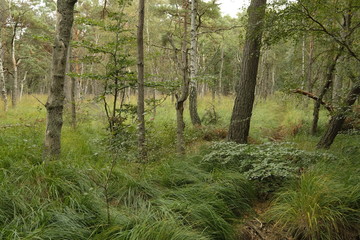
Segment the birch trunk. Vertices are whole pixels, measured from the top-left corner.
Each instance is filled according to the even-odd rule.
[[[6,83],[4,71],[3,64],[3,57],[1,33],[1,27],[0,30],[0,86],[1,94],[4,104],[4,111],[6,112],[8,109],[8,101],[7,96]]]
[[[64,90],[65,72],[69,45],[71,36],[71,32],[74,16],[74,6],[77,0],[57,0],[57,19],[55,37],[53,52],[52,75],[53,73],[50,89],[50,93],[46,105],[47,115],[45,139],[44,159],[55,159],[60,156],[61,148],[61,131],[63,123],[63,110],[65,94]]]
[[[197,92],[196,79],[198,70],[197,65],[198,54],[197,53],[197,25],[196,21],[197,11],[197,0],[192,0],[191,3],[191,37],[190,60],[190,86],[189,105],[190,115],[192,123],[195,126],[199,126],[201,125],[201,121],[198,113],[197,106]]]
[[[16,107],[18,99],[18,63],[16,59],[16,48],[15,44],[16,40],[17,24],[16,22],[13,27],[13,34],[11,44],[11,58],[13,66],[13,80],[12,99],[12,107]]]
[[[27,77],[27,75],[28,71],[26,71],[20,85],[20,102],[21,100],[23,95],[24,89],[24,85],[26,81]]]

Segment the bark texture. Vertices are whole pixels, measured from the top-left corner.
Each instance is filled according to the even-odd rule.
[[[184,0],[183,5],[183,9],[185,10],[184,15],[184,24],[183,22],[184,31],[182,45],[182,73],[183,81],[180,94],[176,96],[176,104],[175,104],[177,120],[177,154],[185,154],[185,140],[184,135],[185,123],[183,117],[184,107],[184,103],[187,99],[189,94],[189,82],[188,69],[187,46],[187,35],[188,37],[187,24],[188,15],[187,11],[188,7],[188,2]]]
[[[201,120],[198,113],[197,106],[197,94],[196,79],[198,70],[197,65],[197,57],[198,59],[197,50],[197,25],[196,21],[197,11],[197,0],[192,0],[191,3],[191,37],[190,60],[190,87],[189,104],[189,108],[191,120],[193,125],[196,126],[200,126],[201,124]]]
[[[15,47],[16,42],[16,38],[17,28],[18,22],[16,22],[13,27],[13,30],[11,44],[11,58],[13,66],[13,79],[12,98],[12,107],[16,107],[18,99],[19,94],[18,87],[18,63],[16,59],[16,45]]]
[[[45,159],[55,159],[59,157],[61,149],[61,131],[63,123],[63,110],[65,94],[64,89],[65,73],[68,50],[71,36],[71,32],[74,16],[74,6],[77,0],[57,0],[57,18],[56,29],[53,53],[53,67],[52,72],[53,76],[50,88],[50,93],[46,105],[47,115],[45,139],[45,146],[44,155]]]
[[[1,96],[3,100],[4,106],[4,111],[6,112],[8,109],[8,103],[7,96],[6,83],[4,71],[3,64],[3,56],[2,52],[3,52],[2,46],[1,29],[1,25],[0,28],[0,86]]]
[[[144,116],[145,112],[144,99],[144,59],[144,39],[143,35],[144,29],[145,5],[145,0],[139,0],[138,20],[137,39],[138,61],[137,67],[138,69],[138,95],[137,106],[138,128],[138,144],[140,156],[142,161],[146,158],[145,133],[145,120]]]
[[[340,50],[336,55],[330,64],[327,69],[326,76],[326,80],[324,86],[323,86],[316,102],[314,103],[313,118],[311,130],[311,134],[314,135],[317,133],[317,128],[318,124],[320,107],[324,97],[328,90],[332,84],[334,78],[334,74],[336,67],[337,62],[341,54],[342,50],[341,48]]]
[[[231,120],[228,139],[239,143],[247,143],[247,139],[249,134],[251,116],[253,107],[257,74],[261,44],[263,20],[265,15],[266,0],[252,0],[248,10],[249,17],[248,19],[246,37],[243,52],[243,56],[239,83],[236,90],[236,95]]]
[[[76,80],[74,76],[72,76],[74,75],[70,76],[70,95],[71,113],[71,125],[73,129],[76,129],[77,125],[76,103]],[[70,57],[67,59],[77,59],[77,56],[73,56],[73,51],[71,47],[69,47],[69,51]],[[70,72],[72,72],[76,71],[75,66],[74,68],[75,63],[70,61],[69,63],[70,67]]]
[[[327,149],[330,148],[330,147],[341,128],[346,118],[347,113],[352,110],[351,109],[352,104],[353,105],[360,94],[360,81],[358,80],[354,85],[350,91],[344,103],[343,102],[343,107],[340,108],[336,114],[332,116],[327,129],[317,145],[317,148],[323,149]]]

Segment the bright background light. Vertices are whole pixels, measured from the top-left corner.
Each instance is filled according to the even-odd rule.
[[[241,8],[246,8],[249,6],[250,2],[250,0],[217,0],[217,4],[218,2],[220,4],[220,8],[223,15],[228,15],[234,18],[237,16],[235,15],[243,9]]]

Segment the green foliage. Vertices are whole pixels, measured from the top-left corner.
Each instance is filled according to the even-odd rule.
[[[214,125],[219,123],[219,121],[221,118],[218,113],[217,113],[214,105],[212,103],[205,111],[204,115],[202,117],[201,121],[206,125]]]
[[[273,191],[274,187],[278,187],[284,180],[296,177],[303,169],[308,167],[320,159],[334,159],[333,155],[308,152],[294,148],[289,143],[268,143],[260,145],[243,145],[230,142],[219,142],[212,145],[210,153],[206,154],[201,161],[202,165],[209,170],[216,169],[230,169],[238,171],[244,174],[245,177],[250,180],[254,180],[263,184],[267,185],[269,189],[263,188],[266,191]]]

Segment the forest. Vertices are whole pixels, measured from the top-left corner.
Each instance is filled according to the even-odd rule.
[[[0,239],[97,240],[360,240],[360,0],[247,0],[247,7],[239,8],[235,17],[226,13],[223,3],[230,0],[0,0]]]

